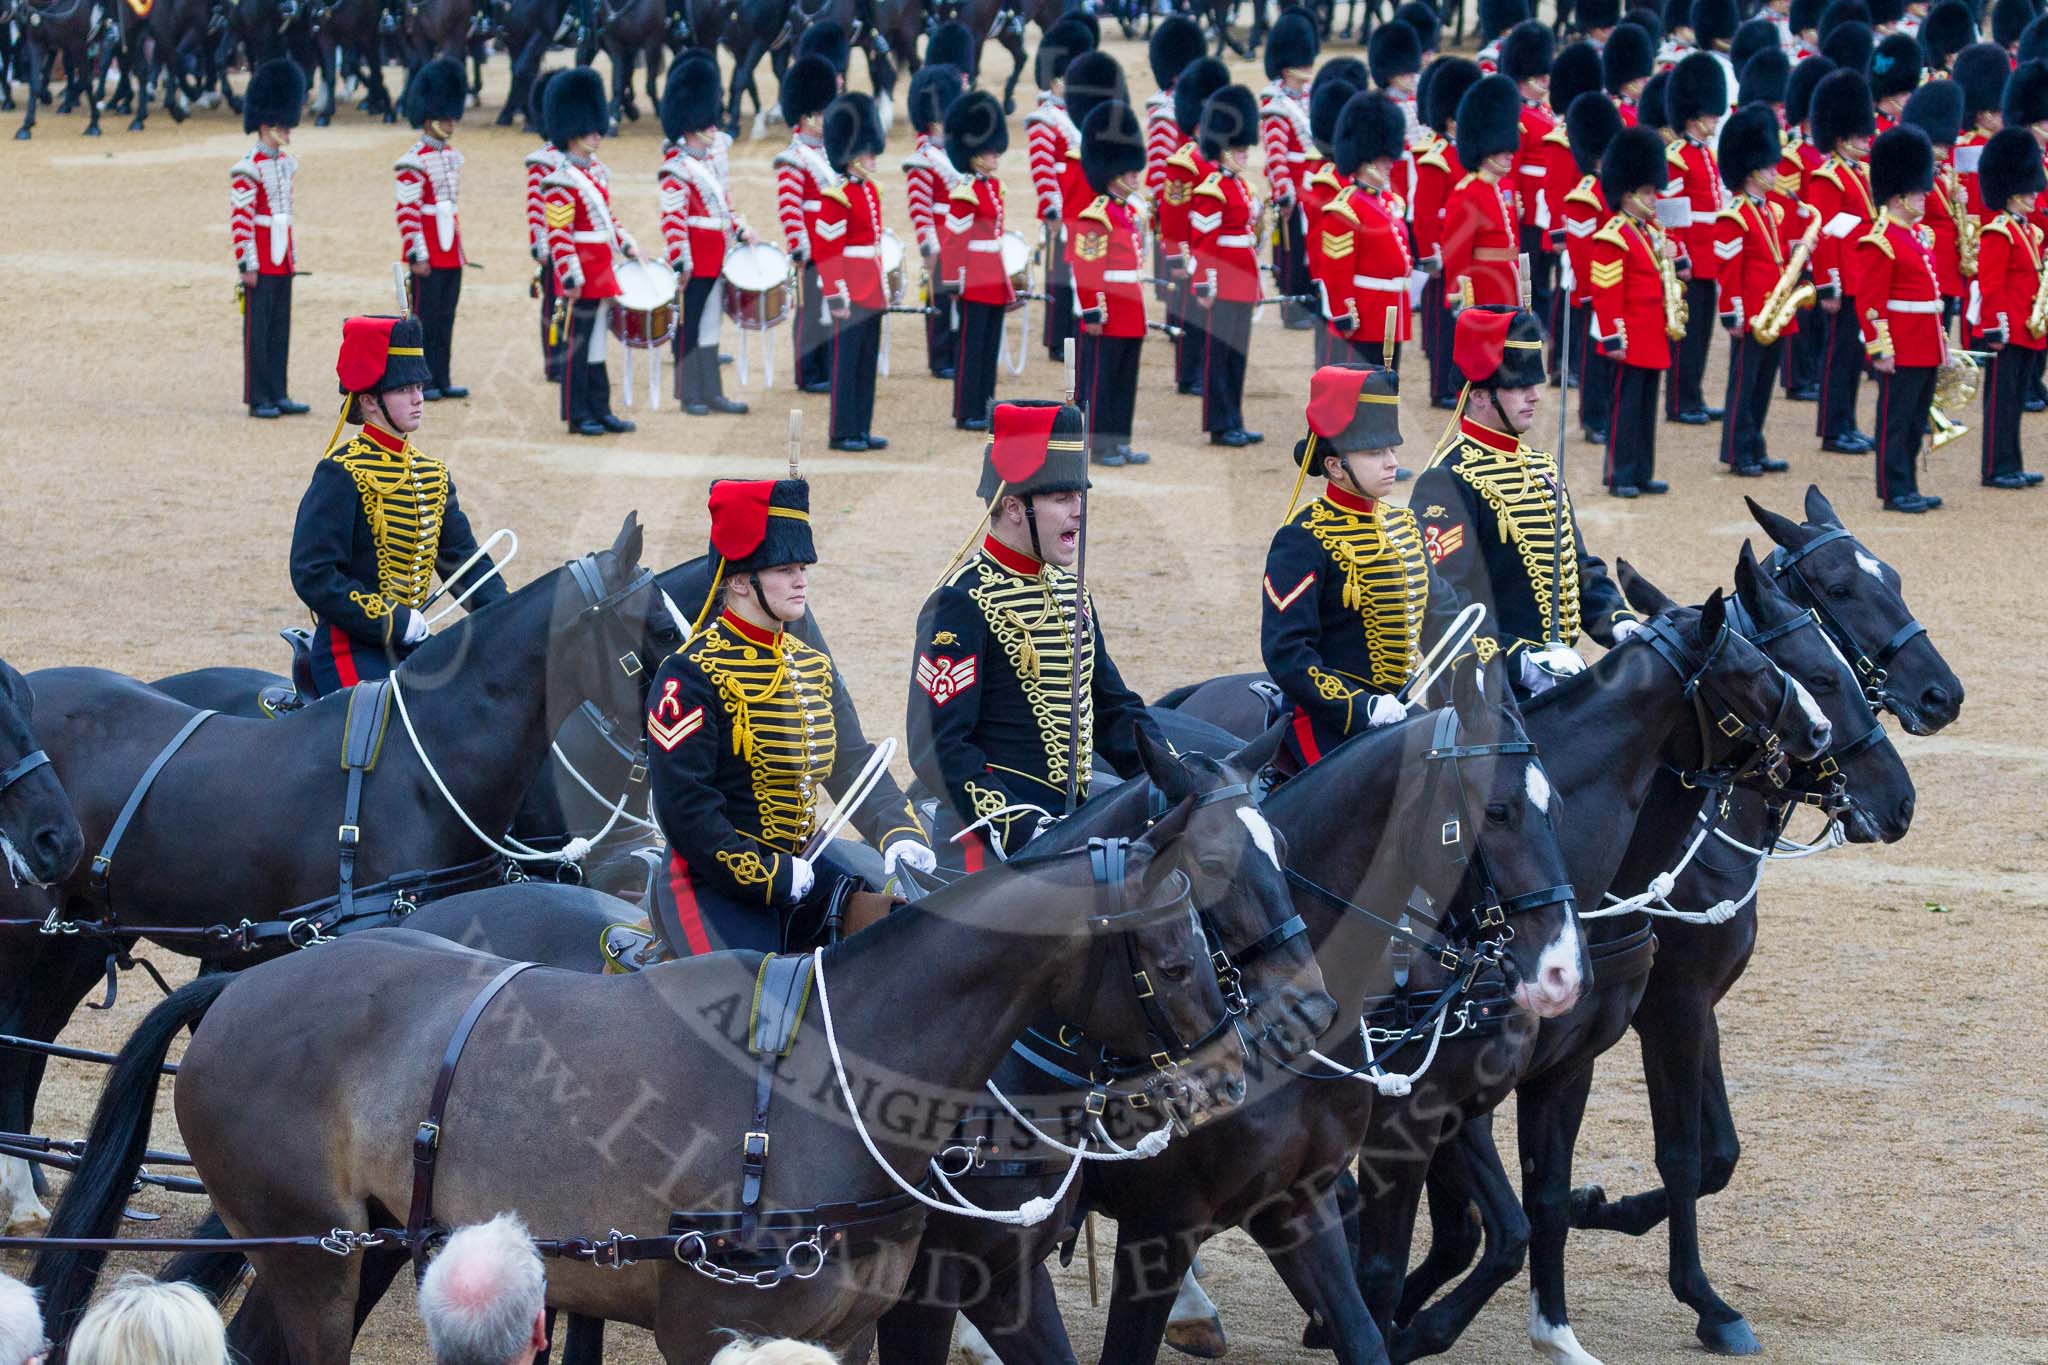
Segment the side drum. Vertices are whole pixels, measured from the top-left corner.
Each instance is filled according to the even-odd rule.
[[[676,273],[663,262],[642,259],[620,263],[615,271],[621,291],[609,313],[609,329],[626,348],[640,350],[657,349],[672,341],[678,318]]]
[[[728,250],[721,272],[724,283],[724,310],[742,330],[763,331],[779,326],[790,316],[792,295],[790,258],[781,248],[765,243],[735,246]]]

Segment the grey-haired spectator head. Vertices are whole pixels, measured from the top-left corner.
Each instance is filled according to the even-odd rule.
[[[489,1221],[457,1229],[430,1264],[419,1288],[418,1306],[437,1365],[527,1365],[545,1343],[545,1275],[524,1223],[515,1214],[502,1213]]]
[[[41,1306],[34,1293],[23,1283],[10,1277],[0,1276],[0,1365],[29,1365],[42,1359],[46,1347]]]

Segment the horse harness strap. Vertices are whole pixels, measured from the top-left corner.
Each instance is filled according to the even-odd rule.
[[[45,751],[40,748],[27,753],[0,773],[0,795],[39,768],[51,765],[51,761]]]
[[[413,1262],[416,1278],[424,1274],[436,1163],[447,1103],[463,1051],[480,1018],[502,989],[523,972],[538,965],[530,960],[506,965],[472,1000],[456,1026],[443,1055],[424,1120],[420,1123],[413,1141],[413,1184],[405,1233],[408,1250]]]
[[[758,973],[748,1036],[750,1049],[757,1054],[755,1093],[749,1127],[742,1140],[742,1174],[738,1233],[742,1240],[751,1240],[757,1228],[770,1144],[769,1121],[778,1064],[795,1044],[810,993],[816,959],[813,953],[794,955],[770,954],[763,959]]]
[[[1824,630],[1851,656],[1851,663],[1874,706],[1881,704],[1890,663],[1912,640],[1927,633],[1926,628],[1917,618],[1910,618],[1875,652],[1867,650],[1851,631],[1827,609],[1823,595],[1815,590],[1799,569],[1800,562],[1822,547],[1846,539],[1854,543],[1851,531],[1835,526],[1793,552],[1779,546],[1765,563],[1775,580],[1789,577],[1799,586]]]
[[[354,882],[357,852],[360,841],[360,812],[364,776],[375,767],[388,724],[394,685],[388,677],[357,683],[350,691],[344,719],[341,761],[346,773],[343,819],[337,830],[339,878],[339,908],[344,918],[353,914],[355,893]]]
[[[112,825],[99,851],[95,854],[90,867],[89,880],[95,896],[104,911],[112,910],[109,880],[112,860],[120,843],[156,779],[174,756],[203,722],[218,713],[212,710],[202,710],[192,715],[164,746],[142,773]]]
[[[1647,921],[1621,939],[1588,945],[1588,955],[1593,968],[1593,979],[1603,988],[1627,983],[1647,975],[1652,968],[1658,943],[1652,925]]]

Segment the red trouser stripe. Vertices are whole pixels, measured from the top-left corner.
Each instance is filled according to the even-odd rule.
[[[1305,712],[1297,711],[1294,720],[1294,734],[1305,764],[1310,765],[1320,760],[1322,756],[1320,749],[1314,738],[1312,725],[1309,715]]]
[[[343,687],[352,687],[359,682],[359,673],[353,659],[352,642],[345,631],[329,626],[330,649],[338,680]]]
[[[692,955],[703,955],[712,951],[686,862],[672,851],[670,861],[670,887],[675,903],[678,921]]]

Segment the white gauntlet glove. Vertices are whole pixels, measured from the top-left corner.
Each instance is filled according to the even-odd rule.
[[[1556,679],[1537,664],[1531,652],[1526,650],[1518,653],[1519,682],[1532,695],[1539,695],[1555,685]]]
[[[900,865],[906,865],[915,872],[929,874],[935,870],[937,861],[934,851],[922,842],[905,836],[890,843],[883,852],[884,877],[894,875]]]
[[[1634,619],[1625,618],[1616,621],[1612,631],[1614,642],[1618,646],[1642,629],[1642,623]]]
[[[1407,718],[1409,708],[1391,693],[1382,693],[1371,696],[1367,709],[1367,728],[1377,728],[1398,723]]]
[[[428,638],[430,628],[424,613],[408,608],[406,621],[402,637],[402,644],[409,646],[417,645]]]
[[[791,855],[789,859],[790,865],[790,901],[800,901],[812,888],[816,879],[811,861],[803,856]]]
[[[1585,664],[1582,656],[1568,646],[1555,645],[1535,653],[1534,660],[1536,665],[1556,678],[1571,677],[1584,670]]]

